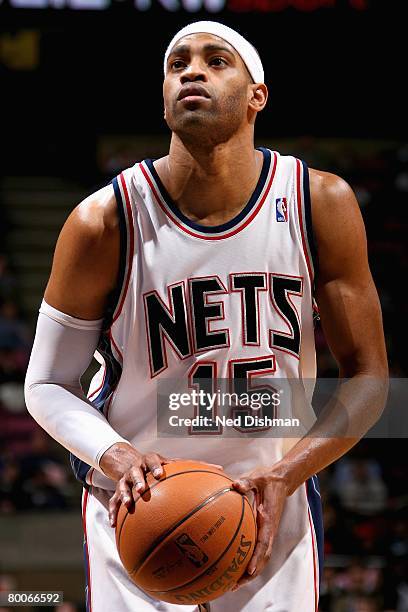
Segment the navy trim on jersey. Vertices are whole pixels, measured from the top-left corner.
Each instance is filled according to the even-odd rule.
[[[261,147],[257,149],[263,153],[264,158],[261,173],[257,184],[248,202],[238,215],[229,221],[223,224],[215,226],[205,226],[191,220],[182,213],[172,199],[163,184],[154,166],[152,158],[144,160],[158,187],[164,200],[172,212],[180,221],[194,230],[210,234],[223,232],[231,229],[241,222],[249,213],[255,205],[265,185],[269,171],[271,160],[271,154],[269,150]]]
[[[86,538],[84,535],[83,546],[83,558],[84,562],[85,580],[85,590],[84,588],[85,596],[85,600],[86,612],[91,612],[89,598],[89,590],[90,586],[88,583],[89,560],[88,557],[87,542]]]
[[[319,583],[321,583],[323,573],[324,551],[324,533],[321,496],[318,478],[315,474],[306,482],[307,497],[316,536],[316,541],[318,554],[319,572]]]
[[[71,467],[74,473],[75,478],[87,489],[89,490],[90,486],[86,481],[86,477],[88,473],[92,466],[89,465],[85,462],[81,460],[71,453],[69,454]]]
[[[113,187],[117,205],[119,223],[120,243],[119,268],[118,271],[116,286],[109,295],[104,317],[102,329],[105,330],[109,329],[112,322],[113,316],[119,302],[125,278],[127,258],[127,244],[128,236],[127,231],[125,206],[120,191],[117,176],[111,182]]]
[[[94,407],[102,413],[107,401],[113,391],[119,382],[122,372],[122,366],[115,358],[112,351],[110,340],[108,334],[105,333],[101,335],[98,345],[97,350],[102,356],[105,362],[105,373],[104,384],[97,394],[91,401]]]
[[[95,397],[90,401],[97,411],[103,413],[106,404],[117,385],[120,379],[122,372],[122,366],[115,358],[112,351],[109,337],[106,332],[102,332],[99,341],[97,349],[104,359],[105,363],[105,372],[103,385]],[[70,461],[72,469],[77,480],[81,482],[85,488],[89,489],[89,485],[86,481],[86,477],[91,467],[90,465],[70,453]]]
[[[307,237],[310,253],[312,259],[315,275],[316,278],[317,270],[318,270],[317,251],[313,230],[312,221],[311,200],[310,191],[309,172],[308,165],[302,159],[301,161],[303,168],[303,182],[304,204],[305,221]]]

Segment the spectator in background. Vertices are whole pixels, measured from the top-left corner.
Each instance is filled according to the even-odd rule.
[[[54,484],[55,475],[43,468],[38,468],[30,478],[24,481],[23,486],[23,491],[29,497],[30,503],[30,508],[33,510],[63,510],[67,508],[67,501],[60,487]],[[65,473],[62,480],[67,481]],[[60,473],[57,478],[62,478]]]
[[[347,570],[339,574],[336,581],[338,590],[340,594],[333,603],[330,612],[380,612],[380,608],[376,598],[376,594],[379,588],[381,575],[378,569],[373,569],[365,567],[360,561],[355,560]]]
[[[366,597],[355,597],[350,603],[350,605],[345,612],[381,612],[381,610],[376,600],[377,599]]]
[[[36,429],[31,440],[31,451],[23,456],[20,463],[23,481],[22,487],[25,494],[29,497],[31,509],[63,509],[67,508],[66,492],[68,480],[68,474],[66,468],[57,456],[55,452],[51,447],[49,436],[39,429]]]
[[[28,352],[31,345],[31,335],[27,326],[19,315],[16,303],[10,299],[1,301],[0,306],[0,348],[12,349],[16,350],[20,349]]]
[[[358,544],[352,530],[338,505],[331,500],[325,500],[323,504],[323,514],[325,529],[325,537],[324,544],[325,556],[329,554],[353,554],[358,548]]]
[[[55,445],[51,446],[51,439],[41,428],[36,428],[33,433],[31,439],[31,448],[24,455],[21,460],[21,466],[25,478],[30,478],[40,470],[50,473],[58,474],[58,469],[64,466],[55,451]],[[61,476],[55,476],[55,484],[59,486],[66,483],[61,480]]]
[[[348,467],[348,475],[342,481],[337,488],[337,493],[344,508],[357,514],[364,516],[371,516],[379,513],[385,510],[387,501],[387,488],[381,476],[379,464],[373,459],[355,459],[351,461],[347,461]]]
[[[28,495],[24,492],[20,466],[16,460],[9,458],[4,461],[2,466],[0,466],[0,513],[7,514],[14,513],[15,511],[24,510],[30,506]]]
[[[21,511],[40,509],[66,509],[71,491],[69,484],[70,473],[50,445],[50,440],[26,413],[23,392],[23,382],[31,345],[31,334],[19,312],[17,304],[14,300],[17,295],[17,281],[9,269],[7,257],[0,253],[0,417],[1,421],[0,440],[3,449],[0,455],[0,513],[13,513]]]
[[[0,459],[0,513],[12,513],[17,511],[34,510],[62,510],[68,507],[69,497],[72,493],[69,481],[70,476],[67,469],[52,449],[49,437],[39,428],[32,436],[31,445],[31,450],[22,455],[20,459],[9,456],[5,454]]]
[[[19,317],[17,306],[12,300],[7,300],[0,303],[0,383],[12,381],[23,381],[25,372],[28,362],[31,343],[30,342],[30,334],[27,326]]]

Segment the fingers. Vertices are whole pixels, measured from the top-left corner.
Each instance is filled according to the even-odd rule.
[[[144,462],[147,468],[153,475],[156,479],[160,479],[160,477],[165,473],[162,466],[162,462],[168,461],[160,455],[154,453],[150,453],[144,456]]]
[[[114,495],[110,498],[109,503],[109,520],[111,527],[115,527],[116,526],[117,518],[118,511],[121,504],[121,500],[117,492],[115,491]]]
[[[145,485],[143,472],[139,467],[134,466],[118,481],[115,492],[109,501],[109,519],[112,527],[116,526],[117,516],[121,504],[125,505],[128,510],[130,509],[134,502],[134,493],[133,488],[135,488],[135,493],[139,493],[143,491]]]
[[[255,484],[251,479],[247,478],[242,478],[234,481],[231,486],[240,493],[245,494],[252,490],[256,490],[257,488]]]
[[[133,498],[132,493],[129,487],[126,491],[123,487],[120,491],[119,482],[117,488],[114,494],[109,501],[109,520],[111,527],[115,527],[117,522],[117,517],[121,504],[125,505],[128,509],[132,506],[133,502]]]
[[[246,570],[249,575],[255,577],[255,572],[260,571],[260,568],[264,566],[270,559],[274,533],[273,529],[273,525],[269,520],[262,516],[262,508],[258,508],[258,513],[258,533],[257,542],[252,556]]]
[[[129,510],[139,495],[143,494],[147,487],[145,472],[150,471],[155,478],[159,479],[164,473],[162,464],[169,463],[167,459],[159,454],[155,453],[149,453],[145,455],[140,455],[140,459],[126,471],[117,483],[115,492],[109,501],[109,520],[112,527],[116,526],[119,509],[122,503]]]
[[[136,500],[148,487],[146,480],[146,472],[150,471],[154,477],[158,480],[164,475],[164,470],[163,465],[171,463],[177,460],[184,460],[181,458],[175,458],[169,459],[157,453],[148,453],[145,455],[140,455],[140,459],[126,471],[117,483],[115,492],[109,501],[109,520],[112,527],[116,527],[118,513],[122,503],[129,510]],[[209,463],[201,460],[196,462],[219,469],[223,469],[221,465]]]
[[[273,538],[269,536],[267,529],[261,537],[263,539],[258,539],[254,552],[244,574],[234,587],[230,590],[234,591],[256,578],[263,570],[270,558],[273,540]]]
[[[145,474],[142,468],[138,465],[134,465],[127,471],[119,482],[117,486],[121,486],[122,481],[124,483],[120,489],[127,493],[129,489],[132,498],[133,496],[133,490],[140,495],[144,491],[146,487]]]
[[[257,540],[253,554],[249,562],[245,573],[237,583],[231,590],[234,591],[256,578],[261,573],[271,557],[273,542],[277,531],[281,516],[286,495],[279,489],[271,485],[264,488],[260,487],[257,503],[257,512],[256,516],[258,529],[257,536]]]

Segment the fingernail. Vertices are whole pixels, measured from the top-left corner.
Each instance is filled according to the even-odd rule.
[[[153,474],[155,477],[161,475],[162,471],[160,468],[156,468],[153,472]]]
[[[237,585],[236,585],[230,590],[233,592],[238,590],[239,586]]]
[[[135,486],[137,490],[139,490],[143,488],[143,484],[141,482],[137,482]]]
[[[254,574],[256,570],[256,567],[254,567],[250,569],[249,568],[248,572],[250,575]]]

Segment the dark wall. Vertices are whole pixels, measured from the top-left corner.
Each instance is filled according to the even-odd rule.
[[[170,37],[182,25],[200,18],[214,18],[239,29],[257,46],[264,61],[271,102],[258,123],[258,134],[283,137],[310,134],[318,136],[355,136],[367,138],[389,137],[402,138],[407,135],[406,114],[407,96],[404,90],[405,66],[403,2],[382,2],[331,2],[338,7],[303,12],[292,8],[273,12],[207,13],[167,12],[158,5],[149,12],[137,12],[130,2],[117,3],[106,11],[34,10],[14,9],[4,3],[0,9],[2,37],[14,38],[26,29],[38,31],[38,61],[33,70],[16,70],[6,61],[2,71],[4,143],[7,149],[5,170],[9,173],[61,173],[61,166],[69,164],[70,168],[86,166],[90,169],[95,162],[95,141],[98,135],[109,133],[157,134],[167,129],[162,118],[162,57]],[[349,4],[367,6],[367,10],[357,10]],[[265,6],[277,7],[276,0],[268,0]],[[316,5],[316,0],[309,0],[309,9]]]

